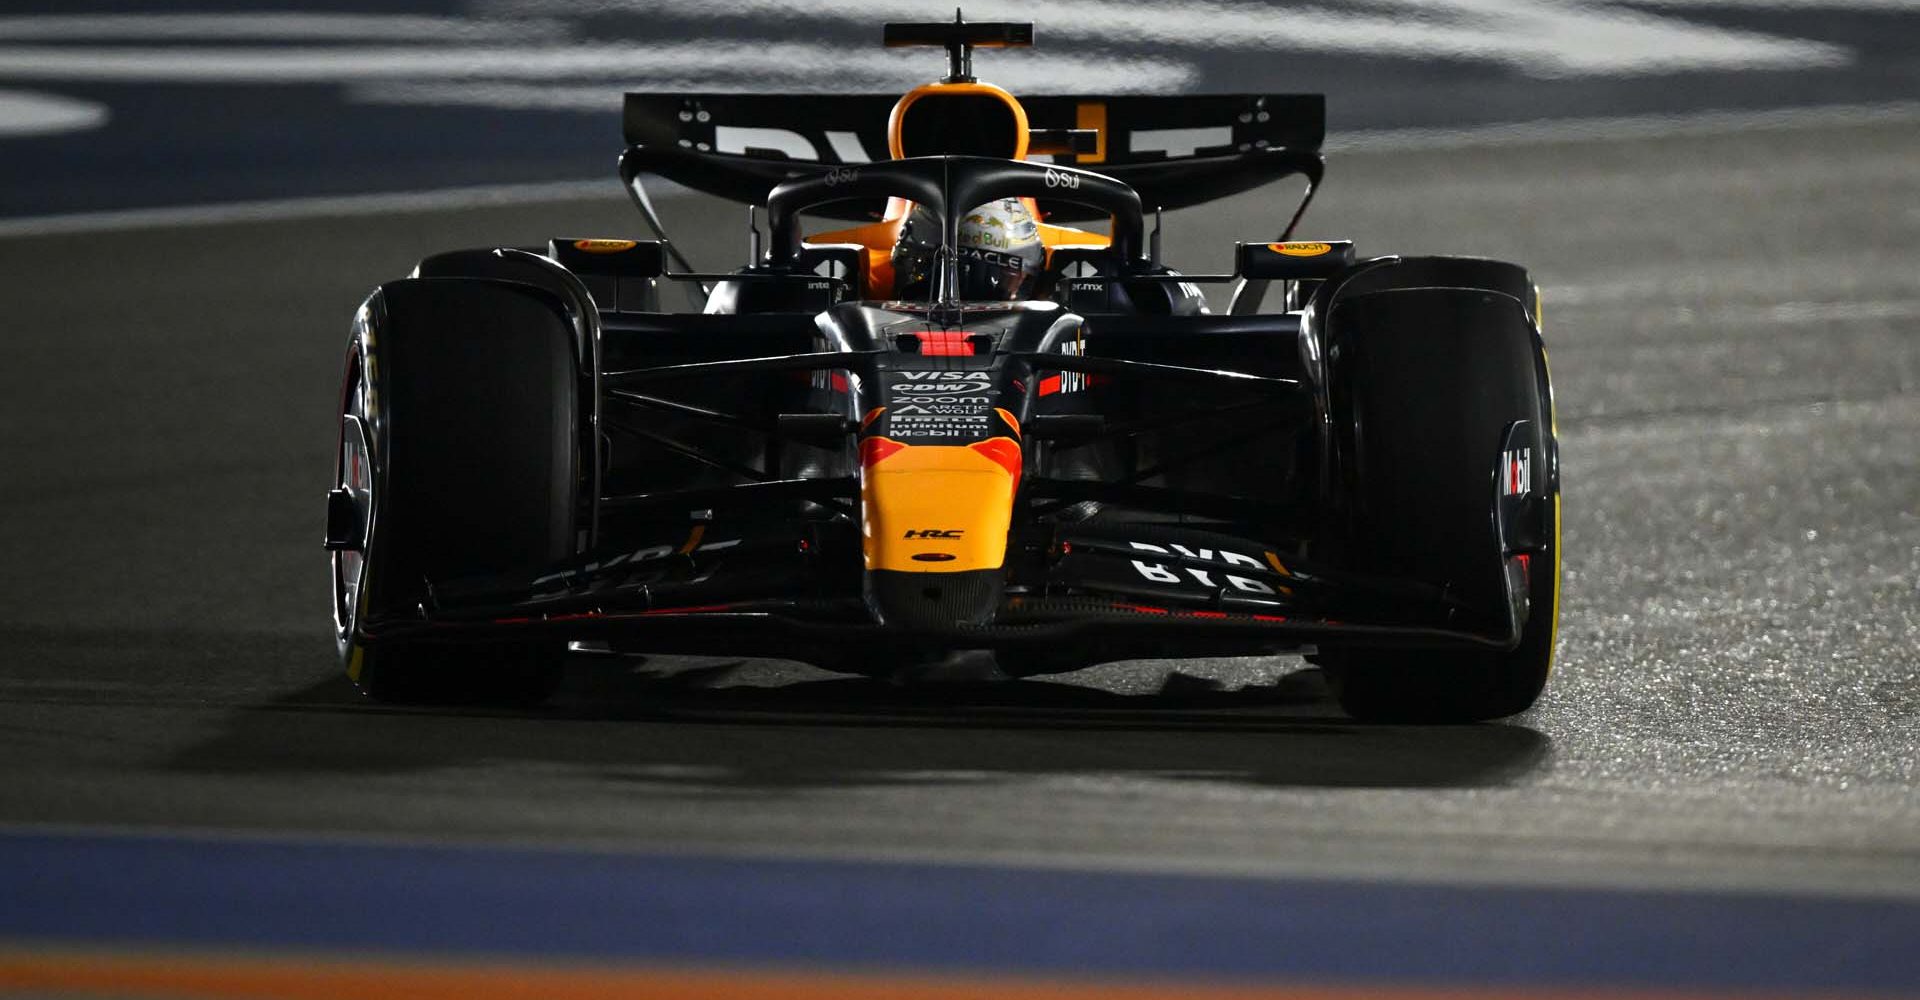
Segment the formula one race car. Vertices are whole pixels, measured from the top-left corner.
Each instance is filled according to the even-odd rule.
[[[545,246],[438,253],[373,293],[355,318],[345,366],[337,475],[327,506],[338,644],[347,671],[365,692],[382,699],[536,701],[551,693],[568,649],[783,657],[855,674],[888,675],[955,658],[987,659],[1015,678],[1129,658],[1303,654],[1323,668],[1347,713],[1369,719],[1456,721],[1508,716],[1533,704],[1552,664],[1559,575],[1558,447],[1535,287],[1520,266],[1464,257],[1355,257],[1351,243],[1292,238],[1322,173],[1323,101],[1319,95],[1015,96],[972,76],[973,49],[1031,44],[1031,24],[887,24],[885,44],[946,47],[949,76],[900,96],[628,94],[621,176],[642,217],[663,236],[643,183],[652,176],[748,205],[752,257],[739,270],[701,274],[666,240],[559,238]],[[1182,274],[1161,262],[1158,215],[1288,178],[1304,178],[1305,194],[1278,239],[1238,244],[1231,274]],[[1207,283],[1232,287],[1224,312],[1208,308]]]

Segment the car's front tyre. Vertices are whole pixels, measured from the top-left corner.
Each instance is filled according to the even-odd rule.
[[[1494,566],[1503,543],[1491,513],[1495,498],[1493,471],[1508,427],[1525,420],[1534,432],[1526,479],[1535,486],[1540,543],[1523,561],[1528,613],[1517,645],[1510,650],[1332,649],[1317,657],[1343,709],[1359,720],[1454,723],[1506,717],[1525,711],[1539,698],[1551,669],[1557,632],[1560,540],[1557,447],[1545,358],[1525,305],[1506,294],[1457,288],[1408,288],[1368,293],[1336,305],[1333,321],[1336,380],[1349,511],[1343,547],[1349,563],[1369,573],[1443,586],[1472,599],[1489,614],[1506,603]]]
[[[379,700],[409,703],[533,703],[550,696],[559,681],[563,646],[558,642],[454,641],[405,637],[405,624],[420,617],[434,581],[538,570],[574,552],[578,503],[577,368],[573,334],[557,301],[530,287],[470,279],[410,279],[383,285],[357,315],[343,382],[336,494],[349,498],[351,513],[329,518],[352,526],[350,543],[333,552],[336,643],[343,666],[360,690]]]

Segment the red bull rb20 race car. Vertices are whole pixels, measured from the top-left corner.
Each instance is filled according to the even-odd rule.
[[[369,695],[392,700],[538,700],[552,692],[568,649],[784,657],[854,674],[887,675],[964,655],[1018,678],[1129,658],[1303,654],[1323,668],[1345,711],[1361,719],[1463,721],[1509,716],[1534,703],[1552,666],[1560,573],[1558,444],[1535,285],[1519,265],[1464,257],[1356,257],[1351,242],[1294,238],[1323,170],[1324,103],[1320,95],[1015,96],[972,75],[974,48],[1031,44],[1030,24],[887,24],[886,44],[946,47],[948,76],[900,97],[629,93],[620,174],[642,217],[662,236],[645,184],[656,177],[749,206],[750,258],[737,270],[698,272],[669,241],[591,238],[440,253],[372,293],[354,319],[341,396],[339,461],[327,508],[337,642],[345,669]],[[1161,260],[1158,215],[1288,179],[1305,180],[1279,237],[1237,244],[1231,274],[1183,274]]]

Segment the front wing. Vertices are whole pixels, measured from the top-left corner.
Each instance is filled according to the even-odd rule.
[[[1015,539],[1013,567],[1029,583],[1011,587],[992,623],[942,629],[879,624],[862,597],[858,538],[830,523],[731,521],[702,509],[702,517],[648,545],[562,562],[538,574],[437,581],[416,613],[366,623],[371,641],[535,637],[601,642],[625,651],[780,657],[839,667],[851,662],[896,663],[958,649],[992,649],[1003,663],[1035,673],[1131,658],[1251,655],[1307,651],[1323,646],[1416,646],[1426,648],[1512,649],[1527,618],[1525,559],[1490,551],[1488,560],[1502,560],[1509,601],[1502,615],[1468,607],[1438,585],[1338,572],[1300,563],[1278,546],[1185,527],[1126,523],[1049,527],[1044,538]],[[1490,516],[1520,524],[1525,517],[1503,512],[1499,483],[1490,484]]]

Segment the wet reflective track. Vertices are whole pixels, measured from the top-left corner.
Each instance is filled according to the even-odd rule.
[[[19,227],[0,242],[7,360],[0,368],[0,506],[8,526],[0,601],[0,993],[243,996],[365,995],[370,982],[414,996],[1279,995],[1920,995],[1920,651],[1920,115],[1872,88],[1833,94],[1854,111],[1463,131],[1440,119],[1366,122],[1444,131],[1357,136],[1336,156],[1307,235],[1356,238],[1363,252],[1462,251],[1527,261],[1543,284],[1565,459],[1567,572],[1560,667],[1540,707],[1506,723],[1444,729],[1347,723],[1298,661],[1122,664],[1020,684],[896,688],[784,664],[705,659],[581,660],[554,707],[527,713],[398,710],[358,701],[332,667],[318,535],[344,321],[365,290],[436,248],[639,233],[614,186],[570,200],[210,224]],[[1197,270],[1224,267],[1230,240],[1263,236],[1272,206],[1244,197],[1219,212],[1169,216],[1168,256]],[[676,200],[665,209],[696,263],[740,254],[731,214]],[[1784,33],[1795,15],[1767,13],[1752,25]]]

